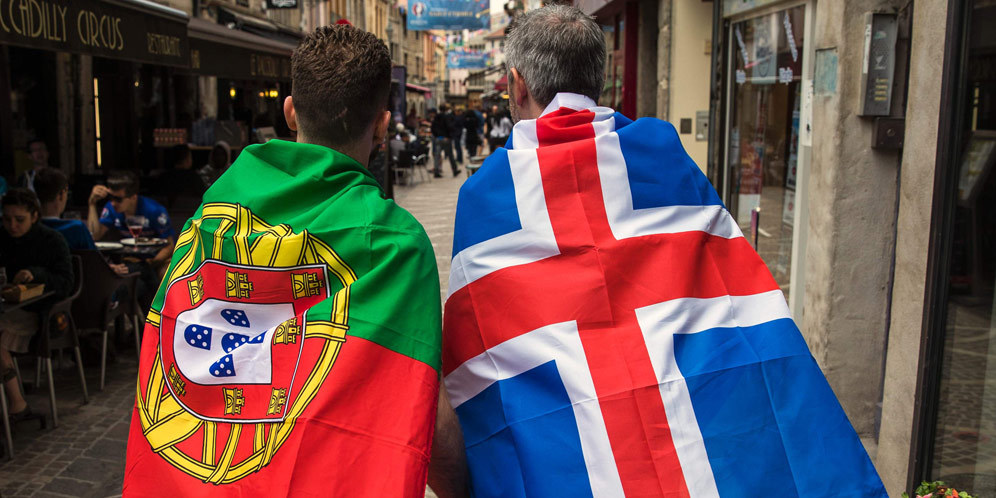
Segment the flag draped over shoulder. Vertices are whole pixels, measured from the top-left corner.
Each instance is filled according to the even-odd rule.
[[[124,496],[423,496],[438,392],[440,312],[438,275],[430,241],[413,217],[382,196],[374,178],[357,162],[329,148],[275,140],[246,148],[227,173],[213,185],[179,237],[169,270],[147,318],[141,355],[137,400],[129,439],[124,487]]]
[[[443,381],[462,425],[475,496],[605,496],[778,497],[886,496],[878,475],[792,319],[781,291],[700,170],[685,153],[672,126],[657,119],[630,120],[579,95],[559,94],[540,119],[517,123],[507,149],[498,149],[462,187],[457,209],[449,293],[444,313]]]

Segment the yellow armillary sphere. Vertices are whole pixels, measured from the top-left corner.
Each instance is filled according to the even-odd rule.
[[[305,230],[295,234],[289,225],[270,225],[239,204],[207,203],[178,239],[162,303],[151,310],[146,323],[160,333],[154,362],[141,365],[148,372],[148,382],[138,385],[138,409],[142,430],[153,450],[178,469],[202,481],[217,484],[231,483],[265,467],[289,436],[297,419],[317,394],[346,339],[350,289],[357,276],[327,244]],[[313,364],[300,364],[305,341],[312,338],[324,341]],[[199,440],[204,440],[196,452],[189,449]]]

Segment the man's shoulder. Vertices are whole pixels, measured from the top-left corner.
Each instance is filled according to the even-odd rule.
[[[150,212],[159,213],[168,211],[163,205],[157,201],[151,198],[144,196],[139,196],[140,204],[140,209],[146,212]]]
[[[365,220],[370,228],[383,234],[392,234],[401,237],[413,237],[427,241],[424,228],[412,214],[392,200],[382,197],[376,189],[355,187],[348,190],[339,202],[350,205],[364,205],[364,212],[357,213],[358,217],[357,221]]]

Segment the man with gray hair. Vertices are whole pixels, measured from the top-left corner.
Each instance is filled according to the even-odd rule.
[[[887,496],[874,468],[790,315],[782,292],[700,170],[686,154],[672,125],[651,117],[635,121],[595,103],[603,89],[604,35],[593,19],[571,6],[548,6],[518,16],[505,42],[511,109],[517,123],[505,148],[497,149],[461,189],[457,208],[448,297],[444,313],[443,370],[445,387],[461,423],[474,496],[841,496]]]

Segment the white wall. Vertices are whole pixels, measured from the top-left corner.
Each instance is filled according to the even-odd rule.
[[[712,3],[699,0],[672,0],[672,28],[669,110],[669,115],[664,117],[680,131],[680,119],[691,118],[693,125],[691,134],[679,134],[684,148],[704,173],[707,165],[708,142],[695,140],[695,121],[696,111],[709,111],[710,63],[711,55],[706,52],[706,45],[712,38]]]

